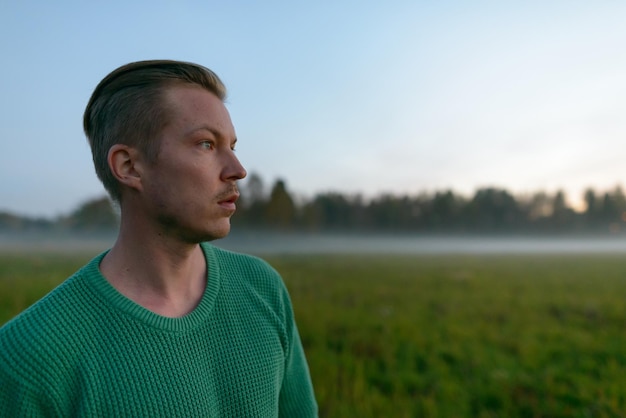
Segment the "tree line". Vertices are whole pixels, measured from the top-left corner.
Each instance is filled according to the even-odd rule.
[[[349,233],[356,232],[372,232],[446,234],[600,233],[613,234],[626,233],[626,198],[620,186],[605,192],[597,192],[590,188],[584,194],[585,209],[576,211],[568,205],[565,193],[561,190],[554,193],[539,192],[518,197],[503,188],[487,187],[478,189],[472,196],[467,197],[448,190],[410,195],[382,194],[366,200],[361,194],[350,195],[339,192],[319,193],[308,199],[299,197],[289,190],[284,179],[278,179],[268,188],[259,174],[252,173],[241,187],[241,196],[233,222],[238,230],[258,230]],[[68,215],[52,219],[26,217],[6,212],[0,212],[0,231],[77,231],[91,233],[113,231],[117,228],[119,220],[116,211],[107,197],[101,197],[84,203]]]
[[[43,233],[47,232],[56,233],[72,232],[89,233],[109,233],[115,231],[119,224],[119,218],[110,200],[107,196],[103,196],[88,201],[82,204],[76,209],[69,214],[57,217],[53,219],[40,217],[32,217],[24,216],[4,211],[0,211],[0,232],[24,232]]]
[[[260,176],[252,173],[242,187],[240,205],[234,220],[239,228],[318,232],[381,232],[439,234],[572,233],[626,233],[626,198],[620,186],[606,192],[597,192],[591,188],[584,192],[585,209],[578,212],[568,205],[566,193],[560,190],[552,194],[540,191],[529,195],[517,196],[502,188],[488,187],[477,189],[473,196],[467,197],[448,190],[410,195],[382,194],[368,200],[359,194],[349,195],[339,192],[320,193],[309,199],[298,198],[288,190],[285,180],[277,179],[268,190]]]

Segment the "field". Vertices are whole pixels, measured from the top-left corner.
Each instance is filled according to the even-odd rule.
[[[622,255],[502,256],[291,256],[267,258],[283,275],[291,293],[302,338],[308,358],[322,417],[626,417],[626,261]],[[84,263],[91,256],[0,254],[0,325],[36,300]]]

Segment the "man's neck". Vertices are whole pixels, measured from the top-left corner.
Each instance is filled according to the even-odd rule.
[[[122,226],[117,241],[101,262],[100,269],[103,275],[111,285],[123,295],[152,312],[169,317],[181,317],[192,311],[200,303],[206,286],[207,268],[205,257],[199,244],[190,244],[158,236],[148,236],[137,231],[130,232]]]

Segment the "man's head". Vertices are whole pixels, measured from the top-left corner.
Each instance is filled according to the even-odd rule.
[[[106,189],[114,200],[120,201],[121,195],[120,184],[112,173],[108,163],[108,152],[114,144],[122,144],[130,146],[143,153],[147,160],[155,160],[159,152],[160,143],[157,139],[161,130],[169,121],[171,110],[164,94],[171,87],[183,85],[197,86],[210,92],[223,102],[226,96],[226,88],[217,75],[205,67],[192,63],[167,60],[152,60],[131,63],[114,70],[101,81],[94,91],[85,110],[83,122],[85,131],[91,147],[96,173]]]

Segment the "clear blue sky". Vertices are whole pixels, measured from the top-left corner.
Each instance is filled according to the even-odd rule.
[[[306,197],[322,191],[359,192],[369,196],[384,192],[413,194],[450,188],[469,197],[479,186],[503,187],[517,194],[564,189],[575,203],[588,186],[605,192],[626,180],[626,3],[617,0],[589,1],[387,1],[172,1],[46,2],[0,0],[0,210],[50,217],[69,212],[85,200],[105,194],[92,169],[90,152],[82,131],[81,118],[87,99],[100,79],[119,65],[140,59],[171,58],[198,62],[215,70],[229,87],[228,106],[239,137],[238,154],[248,171],[260,173],[268,186],[278,177],[286,179],[289,190]]]

